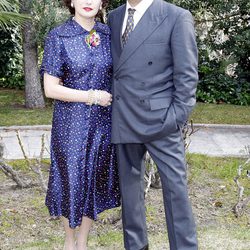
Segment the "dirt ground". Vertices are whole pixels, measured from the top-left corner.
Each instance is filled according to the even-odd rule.
[[[198,230],[199,245],[199,249],[204,250],[245,250],[250,249],[250,209],[249,206],[243,216],[236,218],[232,212],[232,208],[237,200],[237,191],[232,182],[227,182],[221,179],[214,179],[205,173],[198,176],[190,174],[189,179],[189,193]],[[34,250],[39,249],[63,249],[63,230],[60,220],[51,219],[48,215],[47,209],[44,204],[44,199],[45,195],[39,187],[35,187],[27,189],[18,189],[15,184],[0,171],[0,250],[25,249],[30,249]],[[115,209],[102,213],[92,229],[89,242],[89,250],[123,250],[121,219],[112,224],[110,221],[119,216],[120,209]],[[150,189],[149,193],[146,199],[147,209],[147,220],[150,248],[152,250],[163,250],[168,249],[167,233],[165,224],[164,209],[162,203],[162,194],[160,189]]]

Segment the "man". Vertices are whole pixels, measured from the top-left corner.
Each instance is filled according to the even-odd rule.
[[[128,0],[126,4],[119,7],[110,13],[108,21],[112,31],[111,45],[114,67],[112,121],[112,142],[117,145],[117,150],[120,180],[120,185],[122,196],[122,213],[124,236],[124,246],[128,250],[148,249],[148,243],[146,227],[144,196],[144,157],[147,150],[158,167],[162,183],[165,210],[169,240],[171,250],[197,250],[196,230],[187,191],[186,168],[181,128],[187,119],[195,103],[195,96],[197,81],[197,50],[192,16],[188,11],[161,0]]]

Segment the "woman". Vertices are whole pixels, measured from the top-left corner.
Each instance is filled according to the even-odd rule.
[[[108,26],[94,20],[102,6],[108,3],[104,0],[64,0],[66,5],[74,16],[67,21],[50,32],[46,40],[43,60],[41,68],[41,73],[44,79],[44,87],[46,96],[55,99],[51,140],[51,166],[46,203],[51,216],[62,216],[65,230],[65,249],[87,249],[87,237],[93,221],[97,219],[97,214],[103,211],[120,205],[120,199],[116,158],[114,147],[110,142],[111,126],[111,104],[112,100],[111,91],[112,60],[110,49],[110,31]],[[79,231],[76,239],[77,243],[75,247],[75,229],[79,225]]]

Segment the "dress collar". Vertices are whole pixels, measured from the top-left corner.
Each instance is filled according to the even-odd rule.
[[[57,32],[59,36],[69,37],[74,36],[80,35],[85,33],[87,34],[90,32],[86,30],[71,17],[63,24],[58,27]],[[110,30],[108,26],[104,24],[99,22],[95,22],[95,24],[93,28],[95,30],[99,33],[108,34],[110,34]]]

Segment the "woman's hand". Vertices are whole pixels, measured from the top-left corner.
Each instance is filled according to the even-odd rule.
[[[106,91],[98,90],[98,94],[96,94],[100,96],[99,97],[98,104],[102,106],[106,107],[110,105],[111,105],[112,101],[112,95]]]
[[[110,105],[111,105],[112,99],[112,95],[106,91],[100,90],[96,90],[90,89],[92,90],[88,90],[88,99],[87,104],[90,105],[98,105],[106,107]]]

